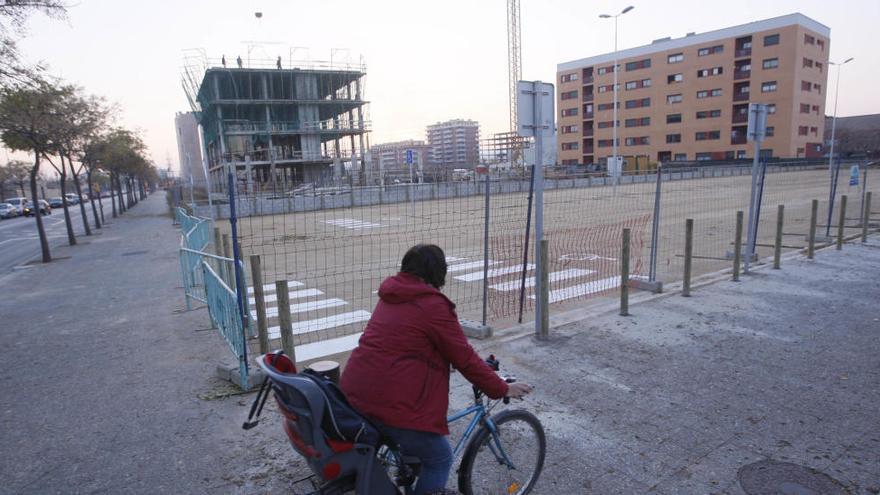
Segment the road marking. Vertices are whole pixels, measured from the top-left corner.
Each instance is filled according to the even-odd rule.
[[[468,270],[480,267],[483,267],[483,260],[459,264],[448,266],[447,271],[449,273]],[[500,262],[489,260],[488,265],[492,266],[500,263]]]
[[[589,275],[596,272],[595,270],[581,269],[567,269],[562,271],[552,272],[549,275],[549,281],[554,282]],[[497,284],[488,286],[494,290],[505,291],[519,290],[523,281],[519,280],[515,280]],[[532,287],[536,285],[535,277],[530,277],[526,279],[525,287]]]
[[[290,305],[290,313],[293,314],[329,308],[348,304],[345,300],[335,298],[313,301],[304,303],[294,304]],[[277,307],[271,307],[266,309],[266,316],[271,317],[278,316],[279,312]],[[256,311],[251,311],[252,318],[256,319]]]
[[[456,257],[452,256],[446,256],[445,259],[447,263],[453,263],[466,260],[467,258]]]
[[[276,286],[273,282],[272,284],[267,284],[263,285],[264,292],[276,292]],[[292,281],[288,281],[288,288],[297,287],[301,287],[305,285],[301,282],[290,280]],[[247,290],[248,294],[253,294],[254,290],[252,286],[249,286]]]
[[[295,351],[297,362],[301,362],[345,352],[352,350],[357,346],[362,332],[359,333],[322,341],[296,346]]]
[[[356,230],[381,227],[386,225],[354,219],[346,218],[344,219],[325,220],[324,223],[330,224],[338,227]]]
[[[291,291],[288,293],[288,297],[291,299],[322,295],[323,293],[322,291],[315,289],[303,289],[305,290]],[[268,303],[277,301],[277,294],[273,293],[264,295],[264,302]],[[251,305],[256,303],[256,298],[252,297],[248,299]]]
[[[522,271],[522,266],[512,266],[488,270],[488,278],[491,278],[512,273],[518,273]],[[483,271],[478,271],[454,277],[457,280],[467,282],[483,280]],[[535,269],[535,264],[527,264],[526,269],[531,270]]]
[[[293,334],[297,335],[314,332],[365,321],[370,319],[371,313],[363,310],[358,310],[351,312],[343,313],[317,319],[294,322],[292,325],[293,330]],[[280,338],[280,326],[274,326],[268,328],[269,337],[273,339]]]
[[[557,302],[576,297],[604,291],[616,288],[620,285],[620,277],[618,276],[593,281],[586,283],[572,286],[550,291],[549,300],[551,304]],[[535,299],[536,295],[531,295],[530,298]]]

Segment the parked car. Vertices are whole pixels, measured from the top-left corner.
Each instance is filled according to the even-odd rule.
[[[19,214],[18,209],[13,205],[9,203],[0,203],[0,219],[12,218],[20,215]]]
[[[60,197],[53,197],[48,200],[50,207],[54,208],[58,208],[63,207],[63,199]]]
[[[64,196],[67,198],[68,205],[75,205],[79,204],[80,200],[79,196],[73,193],[68,193]]]
[[[51,208],[48,202],[44,200],[38,200],[39,208],[39,213],[42,215],[51,215]],[[30,216],[36,208],[33,207],[32,202],[28,201],[24,209],[24,216]]]
[[[15,198],[11,198],[6,202],[12,205],[17,209],[19,215],[24,215],[24,209],[27,203],[28,203],[28,199],[24,197],[17,197]]]

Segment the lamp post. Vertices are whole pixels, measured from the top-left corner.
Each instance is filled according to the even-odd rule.
[[[599,17],[604,19],[609,18],[614,18],[614,57],[613,70],[614,74],[613,91],[613,113],[612,128],[613,132],[612,145],[612,158],[616,167],[618,161],[617,157],[618,151],[618,139],[617,135],[618,121],[618,62],[617,58],[618,46],[618,17],[634,9],[634,6],[628,6],[619,13],[615,15],[601,14]]]
[[[836,65],[838,69],[836,79],[834,112],[832,118],[832,129],[830,150],[829,157],[829,171],[831,175],[831,189],[828,212],[828,219],[826,223],[826,237],[830,237],[830,231],[832,219],[834,198],[836,193],[836,173],[833,165],[834,161],[835,137],[837,108],[839,92],[839,86],[841,67],[855,59],[851,57],[840,63],[829,61],[829,65]]]

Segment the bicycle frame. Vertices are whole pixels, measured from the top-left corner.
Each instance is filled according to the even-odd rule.
[[[492,444],[490,444],[490,449],[497,458],[499,462],[511,469],[516,469],[512,462],[505,452],[498,436],[496,427],[488,413],[499,401],[497,401],[488,408],[484,405],[480,399],[480,394],[475,388],[475,404],[462,411],[456,413],[446,418],[449,424],[471,415],[474,415],[461,437],[458,441],[453,451],[453,455],[457,456],[467,444],[468,440],[481,422],[486,426],[492,437]]]

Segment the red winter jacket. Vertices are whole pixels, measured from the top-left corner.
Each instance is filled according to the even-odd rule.
[[[446,415],[448,407],[450,364],[491,398],[496,399],[506,395],[509,387],[475,352],[464,335],[455,312],[455,306],[447,297],[415,275],[399,273],[381,283],[379,291],[380,300],[345,368],[340,384],[352,406],[366,416],[389,426],[447,435]]]

